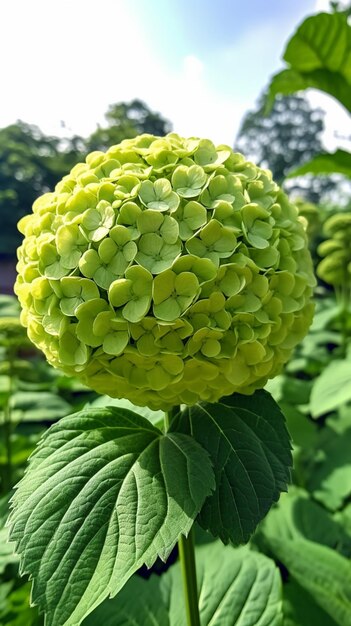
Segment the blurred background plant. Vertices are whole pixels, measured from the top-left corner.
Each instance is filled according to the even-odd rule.
[[[266,93],[260,97],[257,108],[244,118],[234,146],[257,163],[272,170],[275,178],[294,197],[307,230],[318,280],[315,318],[309,334],[299,346],[284,371],[266,386],[284,411],[294,443],[293,485],[268,515],[253,538],[250,547],[278,564],[283,588],[284,626],[351,626],[351,620],[351,454],[351,209],[350,194],[351,154],[343,148],[327,154],[323,148],[324,114],[320,109],[313,109],[304,91],[310,87],[324,91],[336,99],[351,113],[351,28],[348,22],[349,9],[332,2],[330,13],[318,14],[305,20],[288,42],[284,55],[285,68],[273,77]],[[9,293],[0,297],[0,625],[37,626],[44,622],[35,609],[29,609],[29,584],[17,576],[17,559],[6,539],[5,522],[11,490],[23,473],[26,461],[43,431],[59,418],[80,409],[88,403],[103,404],[108,398],[99,397],[72,378],[68,378],[51,369],[28,341],[19,321],[19,309],[15,298],[9,294],[14,264],[14,250],[20,241],[15,222],[29,211],[35,198],[52,187],[88,150],[102,150],[115,143],[143,132],[164,135],[171,129],[171,123],[138,99],[111,105],[106,115],[106,124],[99,127],[88,137],[73,136],[67,139],[48,136],[35,126],[20,121],[0,130],[0,210],[3,218],[0,236],[0,259],[4,269],[1,290]],[[143,580],[136,576],[127,585],[122,596],[103,604],[89,619],[89,624],[114,625],[124,596],[143,597]],[[149,624],[140,600],[134,607],[140,624]],[[261,583],[257,595],[269,598]],[[158,563],[153,570],[162,573],[166,567]],[[151,604],[151,617],[160,610]],[[154,589],[160,584],[152,574]],[[5,269],[9,277],[6,284]]]

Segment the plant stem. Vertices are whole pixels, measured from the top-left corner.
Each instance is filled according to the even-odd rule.
[[[199,613],[198,602],[197,580],[196,573],[195,548],[194,544],[193,529],[191,529],[187,538],[183,535],[179,538],[178,545],[179,555],[182,575],[185,605],[187,622],[187,626],[201,626]],[[164,422],[166,431],[168,430],[173,416],[179,412],[180,407],[175,406],[170,412],[166,413]]]
[[[191,529],[187,538],[182,535],[178,542],[179,554],[182,574],[186,613],[187,619],[187,626],[200,626],[200,620],[198,604],[198,599],[194,543],[193,534],[193,530]]]

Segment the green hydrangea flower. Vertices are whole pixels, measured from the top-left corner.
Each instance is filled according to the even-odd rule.
[[[100,392],[130,399],[133,403],[166,410],[181,403],[192,404],[200,400],[213,402],[233,392],[251,393],[280,371],[294,347],[307,332],[313,313],[311,301],[314,279],[303,226],[296,209],[272,179],[270,172],[257,167],[225,145],[215,146],[210,140],[194,138],[186,139],[172,133],[163,138],[145,134],[112,147],[105,153],[93,152],[58,183],[54,192],[45,194],[34,203],[32,215],[24,217],[18,225],[25,238],[19,250],[18,275],[15,288],[23,309],[21,319],[31,340],[44,352],[51,363]],[[334,234],[335,225],[331,225],[329,234],[333,237],[332,254],[340,254],[341,236]]]
[[[337,288],[349,288],[351,285],[351,249],[350,245],[351,235],[351,213],[343,212],[332,216],[326,220],[323,230],[326,236],[331,237],[320,244],[318,248],[318,252],[322,259],[317,268],[317,272],[318,276],[327,283],[332,285]]]

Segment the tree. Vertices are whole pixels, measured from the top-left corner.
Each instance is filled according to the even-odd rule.
[[[248,112],[243,121],[236,140],[235,148],[262,166],[271,170],[274,178],[281,185],[289,171],[307,161],[317,154],[323,151],[321,136],[324,129],[324,112],[320,109],[313,110],[305,97],[300,94],[276,98],[270,114],[264,115],[265,100],[262,95],[256,110]],[[308,185],[304,185],[302,180],[289,183],[289,190],[313,202],[318,202],[325,193],[334,187],[334,183],[330,178],[314,177],[308,180]]]
[[[53,189],[58,180],[79,160],[82,142],[79,137],[63,141],[57,138],[44,135],[38,127],[19,121],[0,130],[0,212],[2,226],[0,232],[0,255],[14,256],[16,248],[19,244],[21,239],[16,227],[18,220],[24,215],[30,211],[32,204],[38,195]]]
[[[38,196],[53,189],[58,181],[78,162],[84,159],[86,153],[92,150],[102,150],[129,137],[133,137],[140,133],[150,133],[162,136],[171,130],[171,124],[159,114],[152,111],[140,100],[136,99],[129,103],[119,103],[110,106],[106,114],[107,127],[98,127],[87,140],[77,136],[62,138],[47,136],[36,126],[19,121],[0,130],[0,212],[2,223],[0,234],[0,255],[14,257],[16,248],[20,244],[21,238],[16,226],[19,219],[29,212],[34,201]]]
[[[86,142],[87,150],[105,150],[112,145],[116,144],[127,138],[132,138],[139,134],[146,133],[162,136],[170,132],[171,128],[170,122],[157,113],[150,110],[147,105],[140,100],[135,99],[128,103],[117,103],[110,106],[105,116],[107,123],[106,127],[98,126],[97,130],[93,132]]]

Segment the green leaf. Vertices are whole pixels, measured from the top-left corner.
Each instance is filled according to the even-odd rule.
[[[296,91],[312,87],[324,91],[337,99],[347,110],[351,112],[351,73],[350,68],[351,46],[351,29],[347,22],[346,14],[336,12],[332,14],[323,13],[307,18],[300,26],[297,31],[289,41],[283,57],[289,67],[274,76],[269,87],[267,104],[270,108],[277,94],[288,95]]]
[[[7,566],[8,565],[17,563],[19,559],[14,552],[15,547],[14,544],[8,541],[8,534],[9,536],[8,528],[5,527],[6,520],[8,516],[8,496],[0,498],[0,575],[3,574]],[[3,584],[1,581],[0,588],[0,600],[1,598],[1,589]]]
[[[277,558],[284,564],[293,578],[313,597],[314,601],[330,615],[339,626],[351,626],[351,597],[350,593],[351,581],[351,562],[330,548],[303,539],[283,540],[276,538],[270,542]]]
[[[317,605],[310,594],[294,581],[290,581],[289,583],[285,584],[283,590],[284,596],[283,600],[284,626],[336,626],[336,622]]]
[[[332,153],[325,153],[317,155],[311,160],[290,172],[287,178],[290,178],[307,174],[326,174],[335,173],[342,174],[350,178],[351,178],[351,154],[348,152],[340,149]]]
[[[351,538],[351,503],[350,503],[346,505],[346,506],[342,511],[338,512],[334,515],[334,519],[340,524],[341,524],[344,529],[348,534]]]
[[[191,437],[177,433],[163,434],[145,419],[128,410],[112,408],[89,409],[63,419],[45,433],[38,449],[33,455],[26,475],[18,486],[14,499],[10,535],[21,555],[22,572],[30,573],[33,581],[32,601],[46,611],[46,626],[75,626],[108,596],[117,594],[132,574],[144,563],[150,568],[158,556],[165,560],[181,534],[187,534],[206,497],[213,487],[213,474],[207,454]]]
[[[0,586],[0,617],[3,617],[4,611],[6,610],[7,606],[7,598],[12,589],[14,585],[14,580],[6,582],[2,582]]]
[[[197,547],[196,554],[198,577],[200,619],[202,626],[282,626],[281,585],[279,572],[273,561],[244,547],[237,549],[225,547],[218,542]],[[182,587],[180,567],[176,564],[161,577],[153,575],[147,582],[136,576],[132,578],[116,599],[105,602],[88,618],[84,622],[84,626],[94,626],[99,623],[108,626],[185,626],[186,620],[182,595]]]
[[[347,437],[347,432],[351,427],[351,404],[340,406],[337,412],[331,414],[325,421],[325,425],[332,430],[333,434],[335,433],[341,435],[346,434]],[[327,437],[323,439],[326,441]]]
[[[277,506],[272,508],[260,527],[257,537],[259,542],[262,535],[264,543],[271,547],[270,542],[278,537],[282,540],[307,539],[324,545],[337,550],[346,556],[351,556],[351,537],[335,519],[324,508],[310,498],[308,493],[300,488],[290,486],[289,493],[283,494]]]
[[[0,528],[0,574],[3,574],[7,565],[16,563],[18,562],[18,558],[16,554],[14,554],[14,547],[15,547],[13,543],[8,542],[8,528]]]
[[[281,402],[280,407],[286,419],[288,431],[290,432],[295,451],[298,447],[303,448],[314,445],[318,431],[316,423],[311,420],[294,405]]]
[[[303,405],[309,402],[311,390],[311,382],[307,380],[299,379],[284,375],[281,375],[269,381],[266,386],[266,390],[272,393],[276,401],[282,401],[296,405]]]
[[[350,455],[351,443],[351,429],[350,425],[342,432],[338,432],[330,426],[330,421],[327,420],[328,427],[324,427],[320,434],[318,445],[312,449],[307,457],[307,462],[304,480],[307,489],[313,493],[314,498],[321,502],[327,508],[334,511],[339,509],[347,498],[351,495],[351,459]]]
[[[31,430],[31,434],[21,435],[15,432],[12,436],[11,449],[11,461],[13,466],[24,464],[31,453],[37,444],[40,435],[34,432],[33,427]],[[3,442],[5,440],[2,426],[0,429],[0,465],[6,466],[7,462],[7,453]]]
[[[0,317],[7,317],[9,316],[18,317],[20,313],[20,309],[18,301],[14,296],[4,294],[0,294]]]
[[[216,480],[216,491],[206,500],[199,517],[199,521],[203,528],[220,537],[224,543],[230,541],[235,544],[246,542],[273,503],[278,500],[281,491],[286,489],[290,478],[291,456],[290,438],[286,429],[284,417],[278,406],[267,392],[261,390],[250,396],[242,396],[238,394],[223,398],[219,403],[199,405],[185,409],[176,419],[174,426],[176,430],[193,436],[209,454],[214,468]]]
[[[275,401],[277,401],[286,419],[288,430],[290,434],[295,448],[299,446],[305,447],[313,444],[316,436],[317,426],[315,422],[307,417],[302,411],[309,412],[309,398],[311,390],[312,382],[307,380],[295,378],[286,374],[282,374],[268,381],[264,389],[271,393]]]
[[[335,298],[329,298],[324,296],[322,302],[322,309],[320,306],[318,309],[318,303],[316,303],[316,311],[310,330],[313,334],[328,329],[332,322],[337,319],[340,314],[340,306],[336,302]]]
[[[351,361],[344,360],[334,361],[328,365],[317,379],[313,386],[311,396],[311,413],[313,417],[318,417],[339,407],[351,400],[351,387],[350,383],[351,377]]]
[[[43,622],[42,617],[38,615],[37,609],[30,606],[30,583],[26,583],[18,588],[17,588],[7,595],[4,610],[0,610],[0,624],[6,626],[42,626]]]
[[[47,421],[56,420],[68,414],[72,407],[62,398],[56,394],[42,391],[37,392],[21,391],[17,391],[12,396],[10,402],[11,410],[11,414],[13,421]]]
[[[145,418],[151,422],[151,423],[159,428],[163,425],[165,414],[163,411],[159,410],[155,411],[146,406],[144,407],[140,407],[133,404],[127,399],[110,398],[109,396],[103,395],[97,398],[91,402],[89,406],[96,407],[105,407],[110,406],[127,409],[136,412],[141,416]]]

